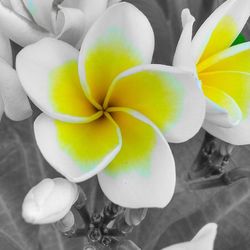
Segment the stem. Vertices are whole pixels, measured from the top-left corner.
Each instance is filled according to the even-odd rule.
[[[210,178],[211,179],[203,180],[205,179],[202,180],[191,182],[188,183],[188,188],[192,190],[203,189],[225,186],[230,185],[239,180],[243,179],[250,178],[250,170],[248,169],[240,168],[236,168],[219,176]]]
[[[89,225],[91,220],[90,217],[89,213],[85,206],[84,206],[80,208],[76,208],[83,220],[86,225]]]
[[[190,171],[189,172],[187,177],[189,181],[198,179],[203,177],[208,178],[212,176],[219,175],[224,173],[227,167],[232,153],[235,146],[218,139],[211,135],[206,132],[203,143],[199,152]]]

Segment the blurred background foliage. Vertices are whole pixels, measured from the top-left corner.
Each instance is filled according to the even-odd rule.
[[[177,174],[177,182],[176,193],[171,203],[164,209],[150,209],[148,215],[141,225],[128,236],[144,250],[157,250],[174,243],[190,240],[201,227],[208,222],[218,222],[218,234],[215,244],[215,250],[250,250],[250,180],[242,180],[230,186],[199,191],[192,191],[185,188],[185,178],[199,151],[205,134],[202,129],[195,137],[186,143],[171,145],[176,160]],[[34,115],[31,119],[21,122],[13,122],[4,117],[0,125],[0,250],[81,250],[83,245],[83,239],[66,239],[57,232],[52,225],[48,225],[39,227],[26,224],[21,217],[21,207],[24,196],[30,188],[46,177],[54,177],[58,175],[44,160],[35,144],[33,129],[33,121],[39,112],[35,110]],[[155,63],[171,64],[174,52],[181,30],[181,20],[180,15],[182,9],[188,7],[196,18],[195,31],[206,18],[224,0],[127,0],[135,5],[147,15],[154,29],[156,38],[156,48],[154,58]],[[90,211],[101,209],[103,202],[103,196],[95,177],[81,185],[87,193],[89,201],[88,206]],[[229,164],[235,167],[250,167],[250,146],[242,146],[235,149]],[[250,27],[248,24],[243,33],[248,40],[250,37]],[[13,46],[16,52],[21,48]]]

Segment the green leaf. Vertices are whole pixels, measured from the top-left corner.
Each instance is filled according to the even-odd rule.
[[[245,37],[241,34],[238,35],[238,36],[231,46],[237,45],[242,43],[246,42],[246,41]]]

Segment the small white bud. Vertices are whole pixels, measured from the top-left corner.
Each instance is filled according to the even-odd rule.
[[[70,210],[72,206],[78,198],[79,193],[77,185],[68,181],[68,180],[62,178],[48,179],[48,178],[43,180],[31,189],[26,196],[23,203],[22,208],[22,215],[25,221],[29,223],[36,224],[44,224],[53,223],[63,218]]]

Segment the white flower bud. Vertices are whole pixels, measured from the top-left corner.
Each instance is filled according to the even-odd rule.
[[[26,196],[23,203],[22,210],[22,215],[26,222],[34,224],[44,224],[53,223],[63,218],[70,210],[72,206],[78,198],[79,193],[77,185],[68,181],[68,180],[62,178],[48,179],[48,178],[43,180],[31,189]]]

